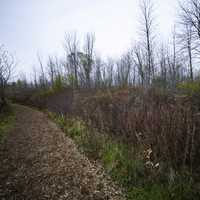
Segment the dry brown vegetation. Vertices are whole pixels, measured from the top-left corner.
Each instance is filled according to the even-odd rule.
[[[176,189],[176,184],[183,183],[187,186],[193,184],[194,191],[198,191],[200,156],[199,147],[200,141],[199,130],[200,126],[199,115],[199,104],[197,100],[199,93],[189,94],[181,90],[174,92],[169,91],[158,88],[152,88],[146,89],[140,87],[118,88],[95,90],[73,90],[67,89],[55,92],[45,92],[37,91],[32,95],[25,95],[21,94],[19,99],[15,96],[14,100],[20,103],[26,104],[56,113],[60,116],[57,121],[67,134],[73,126],[72,131],[78,132],[79,135],[84,135],[85,129],[79,131],[79,126],[74,130],[73,123],[76,124],[76,120],[69,123],[67,121],[71,118],[81,118],[87,125],[90,133],[87,137],[87,141],[82,141],[86,147],[84,147],[89,153],[93,159],[99,159],[104,153],[103,161],[111,159],[116,165],[117,172],[114,172],[114,177],[118,175],[122,178],[117,178],[122,185],[130,188],[148,184],[162,184],[170,186],[172,184]],[[95,133],[97,130],[103,137],[108,134],[109,138],[109,149],[104,149],[107,139],[103,139]],[[182,190],[188,190],[179,188],[178,192],[176,197],[180,196]],[[134,161],[138,162],[136,171]],[[164,196],[171,193],[171,189],[170,192],[161,194]],[[136,179],[141,181],[136,184]],[[149,197],[150,193],[145,199]],[[111,141],[114,141],[113,145]],[[120,168],[122,162],[124,162]],[[133,174],[132,170],[135,170]]]
[[[161,89],[143,89],[137,88],[102,90],[90,92],[86,91],[74,91],[68,90],[62,91],[58,94],[34,95],[34,97],[30,97],[31,101],[29,102],[25,99],[24,103],[28,103],[32,105],[40,105],[37,103],[43,99],[42,104],[38,107],[50,110],[59,114],[64,114],[82,117],[89,125],[97,129],[101,132],[105,132],[113,136],[119,140],[136,148],[141,147],[145,150],[151,149],[149,161],[151,166],[159,165],[162,172],[167,176],[172,168],[175,172],[187,169],[188,172],[198,179],[195,175],[199,173],[198,166],[200,162],[199,157],[199,151],[198,147],[200,142],[200,138],[198,133],[200,127],[198,107],[193,100],[193,97],[181,94],[174,94]]]
[[[92,97],[86,98],[81,101],[80,110],[84,119],[86,119],[88,122],[102,131],[118,136],[126,142],[135,145],[142,145],[146,148],[152,148],[152,153],[151,160],[154,164],[162,162],[175,169],[189,167],[191,173],[196,171],[199,163],[199,153],[198,146],[200,138],[198,133],[200,124],[199,121],[199,113],[197,112],[198,108],[192,103],[192,99],[186,96],[175,95],[159,90],[151,90],[143,91],[138,88],[134,89],[128,89],[111,92],[102,92]]]

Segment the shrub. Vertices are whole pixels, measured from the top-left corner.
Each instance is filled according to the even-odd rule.
[[[127,91],[127,90],[111,93],[100,94],[96,96],[84,99],[82,102],[80,109],[83,117],[95,127],[102,131],[106,132],[113,133],[113,136],[119,138],[129,145],[137,146],[140,145],[145,149],[151,147],[152,151],[151,161],[155,164],[158,163],[164,163],[169,167],[163,171],[168,172],[171,167],[176,170],[186,167],[189,169],[195,170],[199,162],[198,159],[198,152],[197,148],[200,139],[197,133],[197,130],[200,124],[194,117],[195,113],[191,102],[187,100],[183,101],[169,93],[163,90],[151,89],[153,90],[142,91]]]

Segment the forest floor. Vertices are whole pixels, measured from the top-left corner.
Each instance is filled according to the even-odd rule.
[[[118,200],[123,199],[121,191],[104,172],[103,168],[90,162],[85,156],[78,152],[77,148],[73,141],[64,134],[54,123],[50,121],[46,115],[38,111],[23,106],[15,105],[16,120],[15,125],[0,145],[0,200],[44,200],[48,199],[55,200],[69,199],[70,200],[98,200],[109,199]]]

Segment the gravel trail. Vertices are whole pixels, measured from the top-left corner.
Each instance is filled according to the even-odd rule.
[[[73,200],[121,200],[122,196],[120,191],[105,174],[101,168],[96,167],[83,155],[79,153],[74,142],[63,133],[54,123],[49,120],[45,114],[27,107],[16,105],[14,107],[16,114],[16,121],[15,126],[6,137],[2,144],[0,144],[0,200],[62,200],[66,199]]]

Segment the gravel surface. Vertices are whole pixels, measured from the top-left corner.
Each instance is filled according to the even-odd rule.
[[[15,126],[12,130],[6,137],[4,141],[0,146],[0,200],[44,200],[48,199],[55,200],[59,199],[60,200],[66,199],[73,200],[110,200],[108,199],[119,200],[123,199],[119,189],[103,171],[101,168],[94,165],[83,155],[79,153],[73,141],[64,135],[62,131],[41,112],[22,106],[15,106],[16,116],[16,122]]]

